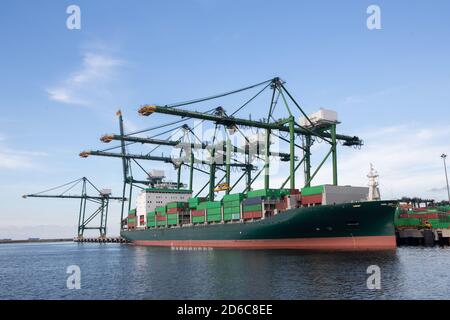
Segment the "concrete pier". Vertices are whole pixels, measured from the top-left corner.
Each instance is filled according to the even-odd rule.
[[[74,242],[87,243],[129,243],[129,241],[121,237],[100,237],[96,238],[76,238],[73,240]]]
[[[450,229],[402,229],[396,231],[397,244],[400,246],[404,245],[409,246],[427,246],[442,245],[440,246],[450,245]]]

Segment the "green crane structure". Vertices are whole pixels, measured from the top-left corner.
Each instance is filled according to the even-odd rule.
[[[267,121],[258,121],[230,116],[223,112],[212,114],[205,113],[178,108],[179,106],[201,102],[217,98],[218,96],[206,98],[171,106],[144,105],[139,109],[139,113],[144,116],[148,116],[154,113],[157,113],[190,118],[213,122],[217,125],[222,125],[228,128],[235,128],[241,126],[257,128],[266,130],[267,148],[265,163],[266,172],[265,187],[268,188],[269,181],[267,171],[268,173],[270,149],[270,136],[272,131],[289,132],[290,156],[290,169],[289,180],[291,189],[295,188],[295,173],[296,169],[295,162],[295,139],[296,135],[304,137],[304,142],[301,148],[304,153],[301,163],[305,162],[305,186],[310,186],[312,180],[331,154],[332,157],[333,184],[338,185],[337,162],[337,145],[338,141],[342,141],[344,146],[361,146],[362,142],[358,137],[354,136],[341,135],[336,133],[336,122],[318,125],[314,124],[309,118],[297,102],[285,87],[283,82],[279,77],[269,80],[269,84],[273,92]],[[330,144],[331,148],[316,170],[311,175],[311,152],[312,138],[319,138]],[[277,120],[274,119],[273,115],[276,92],[281,96],[289,115],[288,117]],[[296,120],[287,101],[286,95],[292,101],[294,105],[309,122],[307,126],[300,125]],[[211,173],[211,179],[213,179],[213,173]]]
[[[106,237],[107,229],[107,223],[109,203],[110,200],[118,200],[123,202],[127,199],[123,197],[112,197],[109,193],[99,190],[90,180],[85,177],[81,178],[53,188],[32,194],[23,195],[23,198],[47,198],[70,199],[79,199],[80,203],[78,217],[78,228],[77,235],[78,239],[82,239],[84,235],[84,231],[90,229],[99,230],[99,234],[102,238]],[[72,194],[66,194],[71,190],[80,185],[81,185],[81,194],[74,195]],[[95,210],[87,214],[87,207],[88,201],[97,205]],[[88,185],[99,193],[95,196],[87,194],[88,190]],[[64,188],[64,191],[58,194],[45,194],[48,192],[58,190]],[[98,225],[93,225],[95,217],[99,217]]]

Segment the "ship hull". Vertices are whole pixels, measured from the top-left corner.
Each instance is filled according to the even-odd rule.
[[[139,230],[122,231],[120,235],[138,245],[180,247],[235,248],[246,249],[273,249],[326,250],[377,250],[396,249],[396,243],[394,225],[394,215],[396,203],[392,201],[375,201],[371,202],[364,202],[299,208],[288,210],[272,217],[261,220],[237,223],[223,223],[167,228],[154,228]]]

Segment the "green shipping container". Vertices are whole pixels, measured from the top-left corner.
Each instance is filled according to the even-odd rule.
[[[135,215],[136,213],[136,209],[131,209],[129,212],[130,215]]]
[[[229,201],[223,202],[223,207],[225,208],[232,207],[236,207],[240,206],[241,202],[241,201],[236,200],[234,201]]]
[[[207,215],[207,221],[210,222],[214,222],[221,221],[222,218],[221,215]]]
[[[258,204],[254,204],[256,205],[252,205],[244,206],[243,208],[243,212],[247,212],[260,211],[262,210],[262,205]]]
[[[156,225],[156,221],[154,220],[147,220],[147,227],[155,227]]]
[[[157,222],[157,226],[165,226],[166,225],[166,221],[157,221],[156,224]]]
[[[306,196],[313,195],[322,194],[324,189],[324,186],[322,185],[318,185],[320,186],[305,187],[301,189],[301,192],[302,196]]]
[[[280,193],[280,189],[262,189],[258,190],[248,191],[247,196],[248,198],[259,197],[268,197],[279,198],[281,197]]]
[[[207,202],[206,203],[206,208],[208,209],[217,208],[221,208],[222,204],[222,202],[220,201],[209,201]]]
[[[159,206],[161,207],[156,207],[155,211],[159,213],[166,213],[167,209],[166,206]]]
[[[224,208],[224,214],[240,213],[240,207],[231,207],[229,208]]]
[[[205,222],[205,217],[203,216],[196,216],[192,217],[192,222],[195,223],[201,223]]]
[[[206,210],[206,214],[209,215],[221,214],[221,208],[211,208],[213,209],[208,209]]]
[[[198,204],[196,208],[198,210],[202,210],[207,208],[207,202],[202,202]]]
[[[128,223],[131,223],[136,222],[136,218],[128,218]]]
[[[224,196],[222,200],[223,200],[223,202],[237,201],[240,202],[245,198],[245,194],[243,193],[238,193],[236,194],[229,194]]]
[[[237,220],[241,219],[240,218],[240,214],[239,213],[237,214],[224,214],[224,221]]]
[[[186,203],[184,202],[170,202],[172,203],[168,203],[167,206],[168,209],[175,208],[184,208],[186,207]]]

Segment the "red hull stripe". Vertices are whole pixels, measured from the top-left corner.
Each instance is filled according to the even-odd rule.
[[[344,237],[322,238],[277,239],[253,240],[136,240],[132,243],[136,245],[151,246],[186,247],[199,247],[222,248],[257,249],[291,249],[314,250],[375,250],[396,249],[396,241],[395,236],[368,236],[366,237]]]

